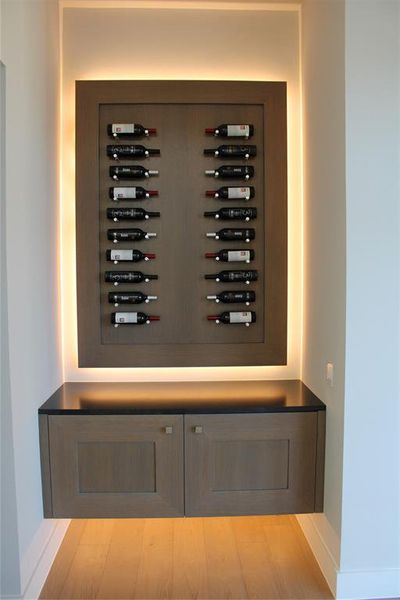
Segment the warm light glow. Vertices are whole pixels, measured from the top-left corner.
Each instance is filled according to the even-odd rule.
[[[75,80],[159,79],[164,80],[233,80],[280,81],[288,79],[288,72],[260,67],[260,60],[253,62],[249,56],[246,70],[237,71],[231,66],[224,65],[224,60],[215,65],[192,63],[190,70],[178,63],[168,65],[168,69],[150,59],[151,71],[145,65],[132,63],[132,56],[115,56],[112,61],[113,69],[104,57],[109,53],[110,46],[104,43],[104,56],[96,58],[96,66],[92,66],[93,56],[84,57],[86,50],[80,43],[76,44],[75,55],[71,55],[71,40],[69,39],[68,56],[61,54],[62,66],[61,131],[62,178],[61,187],[61,234],[62,254],[61,260],[62,280],[62,313],[65,381],[173,381],[283,379],[300,378],[301,314],[302,282],[301,273],[301,218],[302,214],[301,191],[299,72],[289,80],[288,91],[288,238],[289,242],[288,265],[288,366],[260,367],[135,368],[78,368],[77,335],[75,227],[75,105],[74,87]],[[293,59],[295,65],[298,56]]]

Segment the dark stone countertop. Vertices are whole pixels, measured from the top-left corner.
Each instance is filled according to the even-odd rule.
[[[171,382],[144,383],[78,382],[64,383],[39,409],[39,414],[56,415],[164,414],[209,414],[242,413],[293,412],[326,410],[325,404],[299,380],[270,380],[266,381]]]

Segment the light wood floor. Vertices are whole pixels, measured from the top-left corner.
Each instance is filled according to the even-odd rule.
[[[269,516],[262,517],[95,520],[74,520],[71,524],[42,591],[40,599],[140,599],[243,599],[328,599],[333,598],[294,516]]]

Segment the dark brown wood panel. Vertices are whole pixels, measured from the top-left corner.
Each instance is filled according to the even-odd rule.
[[[155,443],[151,441],[137,441],[131,442],[116,441],[112,442],[80,442],[77,447],[78,479],[78,493],[119,493],[156,492],[156,450]]]
[[[49,438],[48,415],[39,414],[39,431],[40,451],[41,471],[42,489],[43,511],[44,518],[50,518],[53,516],[52,497],[52,489],[51,480],[50,461]]]
[[[53,505],[53,517],[79,518],[84,517],[127,517],[176,516],[183,515],[183,417],[174,415],[156,416],[49,416],[49,440]]]
[[[185,514],[189,516],[202,516],[291,513],[313,512],[315,504],[315,485],[317,418],[316,413],[290,414],[248,415],[185,415]]]
[[[87,81],[77,83],[77,150],[76,154],[78,314],[79,366],[94,367],[242,365],[286,364],[287,279],[286,83],[278,82],[187,82]],[[159,199],[135,204],[150,209],[157,206],[163,215],[157,223],[145,223],[144,229],[160,228],[158,240],[124,246],[158,250],[160,259],[149,268],[160,275],[158,283],[140,285],[137,289],[156,291],[161,301],[145,306],[144,312],[161,313],[162,321],[147,327],[121,327],[115,330],[108,324],[111,308],[105,301],[106,290],[103,281],[105,238],[104,212],[107,205],[106,188],[113,183],[106,178],[104,125],[113,115],[154,126],[145,119],[161,120],[159,128],[167,137],[146,139],[146,146],[161,147],[162,157],[142,162],[160,165],[160,177],[153,184],[162,192]],[[206,321],[205,315],[215,312],[216,306],[204,299],[204,295],[226,286],[204,282],[203,273],[221,270],[226,263],[208,265],[202,256],[206,246],[204,233],[224,226],[226,222],[210,222],[201,216],[206,207],[230,204],[206,199],[202,194],[203,190],[226,183],[209,181],[203,174],[204,168],[231,162],[202,157],[203,147],[215,147],[224,140],[202,138],[200,133],[206,125],[215,125],[240,116],[256,121],[256,133],[263,122],[263,139],[256,139],[260,151],[256,199],[247,204],[257,206],[261,216],[254,224],[257,230],[257,260],[254,266],[260,270],[260,281],[257,285],[257,324],[248,328],[240,326],[217,326]],[[207,248],[227,248],[229,243],[208,242]],[[149,264],[139,263],[138,270],[148,270]],[[180,135],[173,139],[173,131],[180,128]],[[227,309],[220,305],[217,312]]]

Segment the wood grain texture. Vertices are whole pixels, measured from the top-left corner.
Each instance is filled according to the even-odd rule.
[[[160,416],[109,416],[50,416],[50,456],[53,500],[53,516],[58,517],[101,517],[178,516],[183,514],[183,417],[174,415]],[[83,452],[83,465],[80,464],[81,449],[91,444],[102,446],[102,460],[91,453],[89,462],[87,452]],[[133,462],[127,466],[126,457],[116,450],[121,442],[134,449],[138,445],[139,451],[128,454]],[[143,453],[143,443],[145,448],[150,444],[152,450],[150,460],[146,454],[146,460],[137,460]],[[165,434],[165,426],[172,426],[172,434]],[[143,485],[148,485],[150,491],[143,491]]]
[[[288,414],[240,415],[185,415],[185,515],[192,516],[268,514],[314,512],[317,421],[317,413],[292,413]],[[193,433],[196,426],[202,427],[202,434]],[[260,463],[265,468],[259,469]]]
[[[221,599],[236,598],[270,600],[329,600],[332,596],[295,518],[286,516],[254,517],[170,519],[143,519],[110,521],[111,525],[104,528],[103,521],[92,521],[92,528],[86,528],[87,521],[72,521],[40,596],[42,600],[65,598],[72,600],[103,599],[182,599]]]
[[[315,501],[315,512],[323,512],[324,500],[324,486],[325,464],[325,454],[326,432],[326,411],[318,412],[317,421],[317,449],[316,472]]]
[[[77,132],[76,163],[77,167],[76,196],[78,323],[79,366],[94,367],[245,365],[286,364],[287,316],[287,177],[286,84],[282,82],[231,82],[79,81],[77,86],[76,128]],[[110,309],[106,302],[103,278],[106,222],[103,218],[108,184],[103,156],[103,119],[110,110],[135,113],[151,110],[152,105],[156,111],[163,105],[167,111],[175,110],[174,115],[168,114],[163,117],[166,124],[182,130],[182,139],[169,140],[169,150],[158,159],[151,159],[155,165],[160,163],[160,178],[153,186],[165,190],[157,205],[163,215],[154,226],[161,234],[153,246],[162,252],[160,280],[153,285],[154,291],[160,289],[160,308],[163,313],[161,322],[133,333],[131,326],[112,331],[108,324]],[[206,137],[200,148],[191,144],[191,132],[203,129],[202,113],[209,109],[208,119],[224,121],[223,115],[242,110],[244,119],[252,108],[262,115],[252,117],[263,121],[264,138],[256,141],[263,153],[256,160],[265,157],[257,171],[259,179],[256,186],[261,193],[255,198],[261,217],[254,223],[257,230],[257,267],[261,272],[260,282],[256,284],[258,294],[257,309],[260,319],[254,327],[246,328],[215,326],[204,319],[209,309],[204,300],[204,290],[211,291],[202,277],[203,273],[217,271],[216,265],[206,265],[202,257],[205,240],[201,235],[207,230],[222,227],[225,223],[205,223],[201,212],[213,201],[202,198],[202,192],[216,183],[199,179],[205,160],[201,153],[202,147],[218,145]],[[179,162],[185,172],[186,161],[190,161],[190,176],[185,181],[179,170]],[[207,166],[216,163],[216,159],[206,159]],[[157,141],[150,138],[148,145],[156,146]],[[158,270],[156,261],[148,268]],[[151,221],[145,228],[154,228]]]
[[[52,492],[50,462],[49,436],[48,423],[48,415],[39,415],[39,435],[40,451],[41,473],[42,488],[43,508],[43,516],[46,518],[53,518]]]

